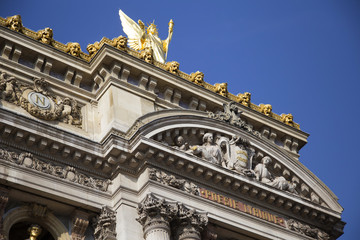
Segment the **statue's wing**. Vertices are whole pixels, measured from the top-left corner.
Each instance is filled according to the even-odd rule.
[[[121,10],[119,10],[119,14],[123,30],[127,35],[128,39],[128,43],[130,47],[136,50],[140,50],[142,46],[141,41],[142,35],[143,37],[144,32],[136,22],[135,22],[130,18]]]

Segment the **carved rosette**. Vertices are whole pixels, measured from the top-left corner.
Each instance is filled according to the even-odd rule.
[[[116,240],[116,212],[112,210],[107,206],[103,206],[100,215],[95,219],[94,220],[93,225],[95,230],[94,232],[94,236],[95,240]]]

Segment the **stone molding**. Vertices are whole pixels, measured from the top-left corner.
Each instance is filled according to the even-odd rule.
[[[77,171],[74,167],[68,166],[62,166],[44,162],[37,159],[30,153],[17,153],[8,151],[0,148],[0,159],[9,162],[14,163],[25,168],[28,168],[60,178],[65,179],[71,182],[102,191],[106,192],[111,181],[109,180],[104,180],[96,178],[90,177],[84,174]]]

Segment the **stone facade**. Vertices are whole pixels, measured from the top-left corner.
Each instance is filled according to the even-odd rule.
[[[341,235],[344,224],[341,220],[342,209],[333,193],[299,161],[299,151],[307,142],[308,134],[300,130],[290,115],[281,117],[263,107],[256,109],[250,101],[250,93],[239,94],[239,101],[220,84],[212,88],[203,80],[204,74],[197,72],[189,76],[177,69],[176,73],[170,71],[169,64],[159,64],[144,53],[137,53],[126,47],[116,46],[119,39],[97,42],[90,54],[71,54],[71,44],[67,47],[52,39],[48,43],[21,25],[18,31],[11,28],[10,18],[0,20],[0,239],[28,239],[32,233],[26,230],[35,224],[41,228],[38,239],[114,240],[119,239],[173,240],[286,239],[336,239]]]

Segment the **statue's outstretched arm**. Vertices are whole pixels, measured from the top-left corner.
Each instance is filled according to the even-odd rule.
[[[169,23],[169,28],[168,35],[167,39],[163,41],[163,49],[166,54],[165,59],[166,61],[168,50],[169,45],[172,38],[173,32],[174,23],[172,19],[171,19]]]

